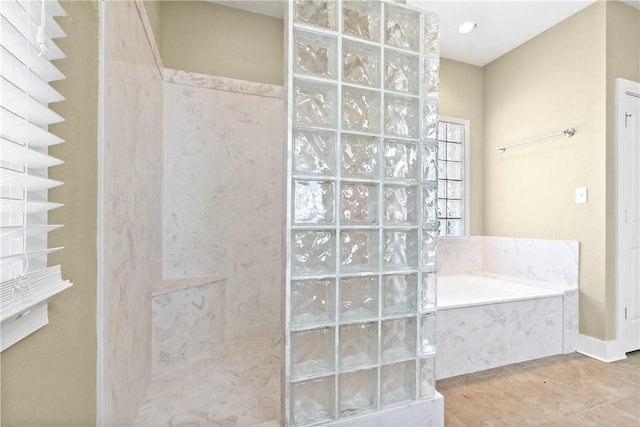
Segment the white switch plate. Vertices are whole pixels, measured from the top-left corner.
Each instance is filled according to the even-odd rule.
[[[587,188],[576,188],[575,193],[575,200],[576,204],[583,204],[587,203],[588,197],[588,193]]]

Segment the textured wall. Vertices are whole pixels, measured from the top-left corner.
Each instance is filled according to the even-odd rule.
[[[102,263],[102,285],[104,313],[103,324],[103,423],[110,426],[125,426],[132,425],[150,381],[151,343],[151,284],[161,278],[162,140],[162,82],[142,26],[136,2],[104,2],[105,19],[104,110],[104,136],[100,168],[103,191],[101,202]]]
[[[580,241],[580,333],[605,340],[605,270],[606,92],[606,2],[597,2],[486,66],[484,70],[485,168],[484,195],[484,235],[574,240]],[[519,147],[502,154],[496,151],[497,146],[560,131],[569,127],[576,128],[576,135],[570,139],[560,137]],[[576,187],[589,187],[589,203],[577,205],[573,199]]]
[[[165,274],[167,278],[194,277],[218,275],[227,276],[226,299],[227,340],[243,340],[278,336],[281,332],[281,308],[283,272],[284,175],[285,136],[283,99],[169,83],[165,87],[165,216]],[[263,85],[249,84],[257,94]]]
[[[66,79],[53,84],[66,99],[63,103],[52,104],[52,109],[65,118],[65,122],[51,126],[50,130],[65,139],[66,143],[50,148],[51,154],[64,160],[64,164],[51,169],[49,177],[66,182],[64,186],[51,190],[49,199],[66,205],[49,213],[50,223],[61,223],[65,226],[49,235],[49,247],[64,246],[64,251],[51,255],[50,264],[62,264],[63,277],[72,281],[75,285],[49,301],[49,325],[11,347],[2,353],[1,425],[24,426],[42,425],[55,426],[85,426],[94,424],[96,415],[96,255],[97,161],[98,37],[98,2],[63,2],[61,4],[68,16],[56,19],[68,36],[55,42],[67,55],[66,59],[55,61],[55,65],[66,75]]]

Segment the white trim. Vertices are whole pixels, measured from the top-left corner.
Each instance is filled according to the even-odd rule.
[[[604,341],[582,334],[578,334],[577,352],[600,361],[608,363],[626,359],[626,354],[621,348],[620,344],[617,340],[611,341]]]

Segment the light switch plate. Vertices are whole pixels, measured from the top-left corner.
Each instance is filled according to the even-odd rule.
[[[588,193],[587,188],[576,188],[575,193],[575,198],[576,204],[583,204],[587,203],[588,199]]]

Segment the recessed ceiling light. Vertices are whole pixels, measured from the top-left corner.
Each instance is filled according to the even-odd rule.
[[[462,24],[458,27],[458,32],[461,34],[468,34],[476,30],[478,27],[477,23],[469,21]]]

